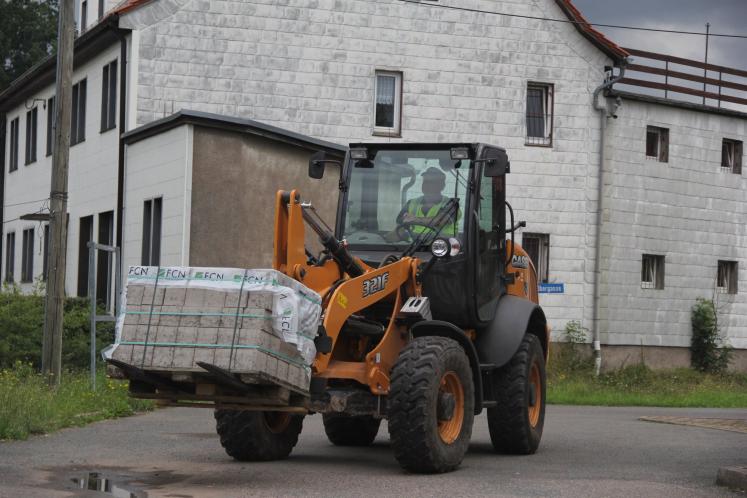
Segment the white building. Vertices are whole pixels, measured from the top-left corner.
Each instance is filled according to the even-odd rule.
[[[398,1],[337,0],[249,2],[178,0],[107,2],[108,14],[94,20],[91,2],[81,2],[86,28],[77,40],[74,82],[85,81],[86,105],[78,104],[85,139],[71,148],[67,292],[82,293],[87,277],[81,249],[90,238],[125,246],[125,261],[139,262],[147,251],[133,254],[134,241],[123,240],[123,226],[128,223],[126,177],[150,174],[130,164],[122,134],[184,109],[247,118],[334,143],[385,140],[410,141],[484,141],[506,147],[512,163],[508,195],[520,219],[528,221],[523,240],[538,260],[542,279],[562,286],[562,294],[542,294],[542,303],[558,337],[568,320],[580,320],[590,329],[596,329],[618,364],[643,346],[655,356],[663,345],[668,363],[685,364],[690,331],[689,310],[697,296],[710,297],[717,291],[724,311],[723,327],[732,346],[747,351],[747,305],[744,298],[747,257],[745,177],[720,167],[725,139],[735,151],[747,137],[747,106],[738,111],[623,95],[616,110],[612,98],[597,97],[620,119],[606,119],[602,224],[596,223],[601,121],[594,94],[630,55],[590,27],[568,0],[469,2],[447,4],[525,16],[574,20],[573,24],[490,14]],[[49,60],[31,70],[0,95],[0,112],[5,113],[2,275],[24,283],[43,272],[43,223],[16,219],[42,209],[49,194],[50,158],[44,155],[48,117],[42,103],[53,95],[54,61]],[[647,138],[662,140],[667,129],[666,159],[648,159]],[[25,165],[26,129],[36,130],[37,160]],[[595,299],[596,228],[601,229],[599,300]],[[186,254],[172,251],[160,258],[161,265],[183,263]],[[163,210],[186,193],[162,191]],[[161,236],[184,240],[188,226],[167,233]],[[152,160],[170,163],[165,151],[153,150]],[[190,219],[183,201],[173,216]],[[111,108],[117,117],[111,130]]]

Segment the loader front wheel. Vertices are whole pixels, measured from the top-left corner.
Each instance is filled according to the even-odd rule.
[[[451,471],[458,467],[467,451],[471,435],[474,416],[474,395],[471,368],[465,352],[457,342],[449,338],[425,336],[414,339],[402,350],[392,371],[388,413],[390,438],[396,459],[405,470],[421,473],[437,473]]]
[[[378,432],[381,420],[371,416],[351,416],[335,414],[323,414],[323,422],[326,435],[331,443],[338,446],[368,446],[372,444],[375,439]]]
[[[534,454],[539,446],[543,430],[546,399],[546,377],[543,351],[538,337],[532,334],[526,334],[518,350],[508,364],[493,373],[493,385],[496,407],[488,409],[487,415],[490,437],[495,450],[502,453],[517,454]]]
[[[228,455],[239,461],[267,461],[284,459],[289,455],[296,444],[301,431],[304,416],[282,412],[271,412],[217,409],[214,414],[220,442]]]

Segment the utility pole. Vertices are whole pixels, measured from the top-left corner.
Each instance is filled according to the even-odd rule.
[[[48,258],[50,264],[47,284],[42,357],[42,373],[47,377],[49,385],[59,385],[61,373],[61,361],[67,241],[67,201],[72,95],[72,77],[75,27],[74,18],[74,0],[60,0],[59,7],[56,82],[53,155],[51,177],[50,206],[50,244]]]
[[[710,23],[708,21],[706,24],[705,47],[705,61],[704,74],[704,78],[707,78],[708,51],[708,47],[710,27]],[[703,91],[706,92],[706,83],[704,80],[703,87]],[[705,94],[703,97],[703,106],[706,102]]]

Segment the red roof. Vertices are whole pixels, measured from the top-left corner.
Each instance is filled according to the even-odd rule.
[[[626,50],[613,42],[602,33],[596,30],[573,4],[571,0],[555,0],[556,2],[571,21],[574,21],[574,25],[579,32],[593,43],[600,49],[612,58],[616,60],[624,59],[630,55]]]
[[[112,12],[117,14],[121,14],[137,8],[140,6],[146,4],[152,0],[125,0],[115,7]]]

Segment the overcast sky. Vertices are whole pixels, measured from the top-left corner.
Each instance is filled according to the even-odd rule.
[[[721,33],[747,35],[747,0],[573,0],[574,4],[590,22],[620,25],[628,25],[652,28],[705,32],[705,22],[711,22],[710,33]],[[703,36],[684,35],[598,27],[602,32],[619,45],[703,61],[706,41]],[[747,39],[709,37],[709,63],[747,70]]]

